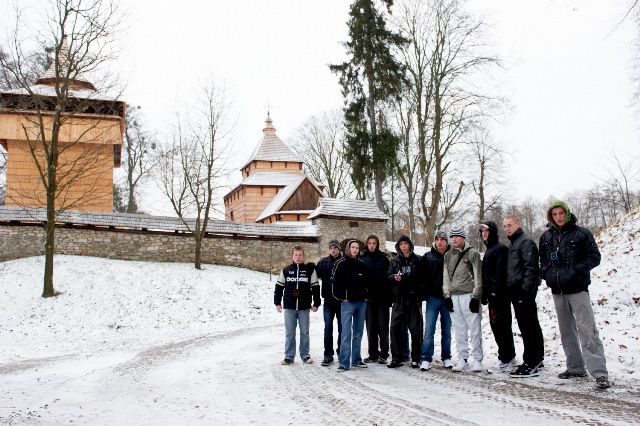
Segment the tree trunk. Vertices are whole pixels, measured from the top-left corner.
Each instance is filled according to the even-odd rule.
[[[53,265],[54,259],[55,237],[55,216],[54,212],[47,208],[47,221],[45,227],[45,259],[44,282],[42,297],[51,297],[56,296],[53,283]]]
[[[45,227],[45,264],[43,290],[42,297],[51,297],[56,296],[56,292],[53,283],[54,260],[55,238],[55,195],[56,191],[55,180],[56,178],[55,167],[49,167],[47,177],[49,183],[46,194],[47,200],[47,221]]]
[[[128,199],[127,204],[126,213],[136,213],[137,211],[137,204],[135,198],[135,187],[131,184],[129,184],[128,193]]]

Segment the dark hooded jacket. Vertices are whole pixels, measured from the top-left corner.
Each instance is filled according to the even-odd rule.
[[[414,245],[408,237],[403,235],[399,239],[395,246],[397,255],[391,260],[387,276],[392,286],[392,295],[394,302],[400,299],[423,300],[424,291],[424,283],[425,279],[423,262],[414,252]],[[409,243],[411,253],[409,257],[405,257],[400,250],[400,244],[403,240]],[[401,281],[396,281],[394,277],[398,272],[402,272]]]
[[[515,297],[521,296],[527,296],[530,298],[534,298],[540,283],[539,273],[538,250],[534,241],[520,228],[509,237],[511,244],[508,249],[507,274],[507,287],[511,295]]]
[[[320,259],[316,266],[316,270],[318,277],[321,281],[321,292],[322,298],[326,299],[325,302],[328,300],[333,300],[331,278],[334,266],[337,261],[342,256],[335,257],[335,258],[329,255]]]
[[[434,244],[429,252],[425,253],[422,259],[423,261],[426,279],[425,294],[425,298],[432,297],[444,298],[442,290],[443,286],[444,254],[441,254],[436,248]],[[451,248],[448,243],[445,253]]]
[[[541,237],[539,242],[541,267],[540,275],[546,282],[547,286],[551,288],[553,294],[570,294],[587,291],[591,281],[589,271],[599,265],[601,256],[593,235],[588,229],[578,226],[576,216],[571,212],[566,204],[557,202],[548,209],[548,229]],[[551,210],[555,207],[563,207],[567,213],[565,225],[560,230],[555,224],[551,216]]]
[[[487,221],[482,224],[487,226],[489,230],[488,240],[484,242],[487,248],[483,258],[482,277],[483,275],[483,296],[482,300],[485,304],[489,297],[498,298],[504,298],[508,296],[507,291],[507,269],[508,247],[499,242],[498,227],[496,223],[492,221]]]
[[[368,269],[365,263],[360,260],[359,256],[355,257],[351,257],[349,247],[350,241],[347,245],[343,256],[335,262],[331,280],[333,297],[339,301],[347,300],[351,302],[362,301],[368,299],[368,286],[369,282],[368,273]]]
[[[375,252],[370,252],[366,247],[364,253],[359,259],[367,265],[369,277],[369,300],[384,303],[390,306],[392,301],[391,298],[391,287],[386,277],[390,263],[388,258],[384,253],[379,250],[379,241],[377,237],[372,235],[366,239],[376,239],[377,246]]]

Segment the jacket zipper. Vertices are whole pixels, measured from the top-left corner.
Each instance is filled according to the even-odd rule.
[[[560,290],[560,294],[564,294],[563,293],[559,280],[559,269],[560,265],[558,261],[558,264],[556,268],[556,272],[558,288]],[[560,243],[561,239],[561,230],[558,229],[558,237],[557,241],[556,254],[560,253],[559,252]]]
[[[297,267],[296,274],[296,294],[298,294],[298,296],[296,298],[296,310],[298,310],[299,296],[299,274],[299,264],[297,264],[296,267]]]

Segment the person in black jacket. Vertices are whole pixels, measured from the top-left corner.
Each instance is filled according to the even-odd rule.
[[[590,270],[599,265],[601,256],[592,233],[587,229],[576,225],[577,220],[566,203],[556,200],[550,206],[547,212],[548,229],[541,237],[539,242],[541,267],[540,274],[551,289],[557,315],[562,344],[566,357],[566,370],[558,376],[563,379],[576,377],[586,377],[586,370],[595,378],[597,387],[603,389],[610,387],[603,345],[600,339],[596,325],[588,291],[590,281]]]
[[[345,256],[336,261],[332,277],[332,293],[335,299],[341,302],[342,339],[339,356],[339,364],[338,371],[343,372],[352,367],[367,368],[361,357],[361,342],[364,330],[364,325],[368,293],[368,275],[367,266],[359,259],[360,249],[358,240],[350,240],[345,248]]]
[[[414,252],[414,246],[409,237],[402,235],[395,246],[397,255],[391,261],[387,276],[392,285],[392,295],[393,299],[390,329],[391,339],[392,360],[387,366],[392,369],[401,366],[404,358],[403,343],[407,328],[409,329],[411,337],[411,364],[412,368],[418,368],[420,360],[423,330],[423,323],[421,311],[421,295],[424,291],[423,286],[424,277],[422,261]]]
[[[421,360],[420,371],[426,371],[431,369],[434,351],[434,340],[437,321],[440,315],[441,335],[441,360],[445,368],[453,368],[451,357],[451,334],[452,322],[450,313],[446,306],[442,289],[443,285],[444,255],[450,248],[445,230],[437,230],[434,235],[434,242],[430,251],[424,254],[423,258],[426,280],[426,302],[424,324],[424,337],[421,350]]]
[[[333,331],[334,317],[336,317],[338,334],[336,346],[338,355],[340,351],[341,331],[341,307],[339,302],[333,297],[332,292],[331,276],[334,267],[337,260],[341,258],[339,241],[334,239],[329,242],[328,247],[329,251],[328,256],[322,258],[316,265],[316,272],[322,284],[321,291],[323,302],[324,334],[324,356],[321,365],[326,367],[334,362],[333,337]]]
[[[503,221],[503,225],[511,244],[508,251],[507,272],[507,287],[514,309],[515,316],[521,333],[524,347],[523,362],[518,368],[510,373],[510,377],[523,378],[539,375],[538,368],[542,366],[544,357],[544,341],[537,313],[536,296],[540,282],[539,273],[538,250],[534,241],[524,233],[520,219],[514,215],[508,215]]]
[[[295,246],[292,251],[292,257],[293,263],[283,269],[276,283],[274,293],[274,303],[278,312],[284,312],[285,328],[285,347],[283,365],[289,365],[293,363],[296,350],[296,324],[300,329],[300,356],[304,363],[309,364],[313,362],[310,356],[309,325],[309,310],[316,312],[320,304],[320,288],[313,263],[304,264],[304,250],[302,246]]]
[[[512,329],[512,321],[511,300],[507,291],[507,268],[508,248],[503,244],[499,242],[498,227],[494,221],[485,221],[478,226],[483,241],[487,248],[483,258],[482,274],[483,278],[483,303],[488,303],[490,324],[498,349],[499,363],[487,370],[492,373],[508,373],[517,367]]]
[[[379,250],[379,240],[377,236],[371,234],[366,241],[366,248],[361,260],[367,265],[369,274],[369,295],[367,303],[366,323],[369,357],[364,359],[364,363],[375,363],[386,364],[389,353],[389,329],[391,298],[391,288],[386,276],[390,263],[386,255]]]

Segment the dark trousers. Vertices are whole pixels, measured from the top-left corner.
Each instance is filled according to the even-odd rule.
[[[325,297],[323,306],[324,328],[324,356],[334,356],[333,343],[333,330],[334,318],[337,318],[337,348],[336,353],[339,354],[340,350],[341,334],[342,330],[341,321],[341,306],[339,302],[335,301],[328,301]]]
[[[390,327],[392,360],[396,362],[402,362],[404,359],[404,344],[407,327],[411,336],[411,359],[416,362],[420,362],[423,333],[423,323],[421,306],[421,302],[413,300],[400,298],[393,302]]]
[[[515,315],[522,337],[524,349],[523,356],[523,361],[530,367],[535,367],[544,360],[544,342],[542,333],[537,314],[537,306],[534,300],[529,301],[514,297],[512,300]]]
[[[515,352],[512,328],[512,319],[511,302],[508,297],[503,297],[493,298],[489,299],[489,312],[490,326],[494,336],[498,349],[498,357],[500,361],[506,363],[515,358]]]
[[[373,359],[384,358],[388,358],[389,352],[389,330],[390,312],[387,304],[379,301],[369,301],[367,305],[366,318],[366,324],[368,344],[368,350],[369,358]]]

